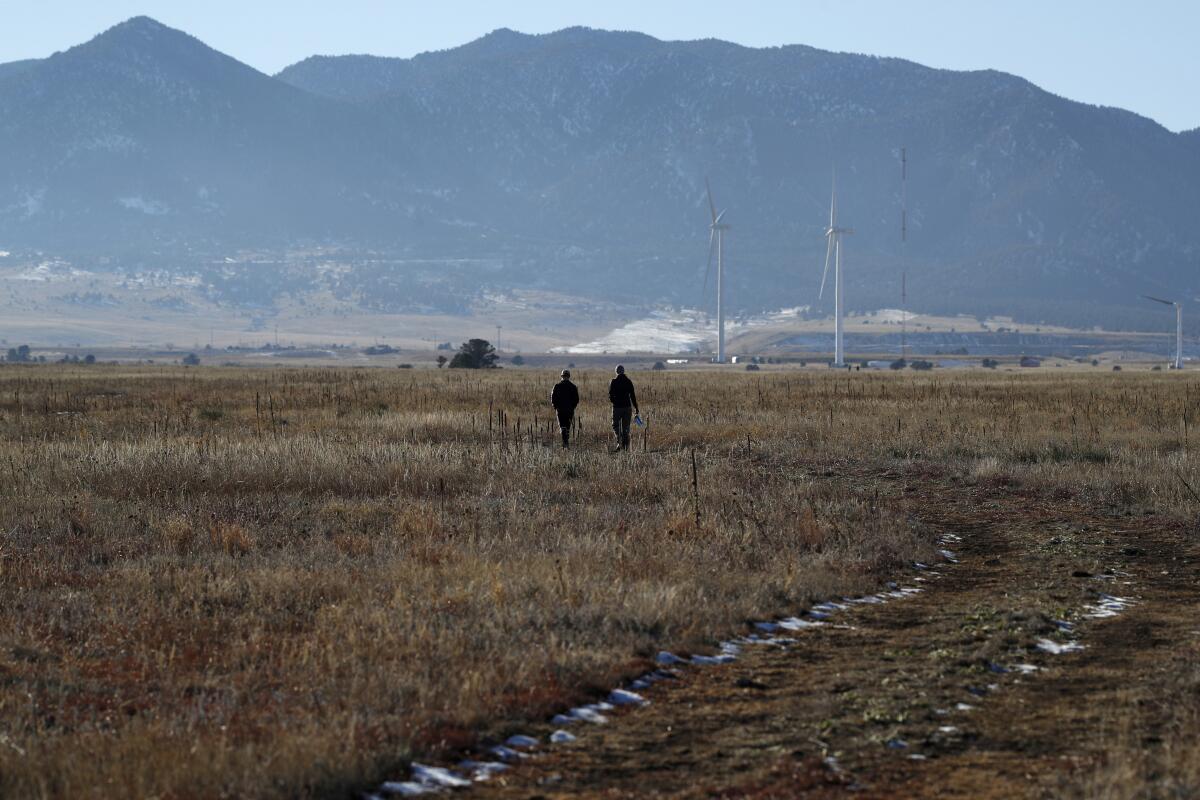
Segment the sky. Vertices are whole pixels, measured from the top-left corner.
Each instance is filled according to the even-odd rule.
[[[270,74],[310,55],[358,53],[403,57],[458,46],[502,26],[534,34],[576,25],[643,32],[664,39],[720,38],[753,47],[805,44],[824,49],[906,58],[933,67],[956,69],[993,68],[1025,77],[1048,91],[1079,101],[1130,109],[1177,131],[1200,127],[1200,0],[807,0],[507,0],[337,0],[0,0],[0,62],[45,56],[84,41],[125,18],[144,14],[195,36],[211,46]]]

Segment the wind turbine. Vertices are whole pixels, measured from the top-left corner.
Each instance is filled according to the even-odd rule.
[[[835,356],[833,366],[844,367],[843,328],[844,323],[842,263],[840,246],[842,235],[854,234],[852,229],[839,227],[837,223],[836,190],[836,180],[834,178],[831,201],[830,222],[825,234],[827,239],[827,255],[818,299],[823,298],[823,293],[832,254],[835,265]]]
[[[724,232],[730,229],[729,225],[722,222],[726,210],[718,213],[713,198],[708,179],[705,178],[706,190],[711,213],[710,236],[710,243],[703,290],[707,291],[707,282],[712,263],[713,247],[715,242],[717,257],[717,322],[718,330],[716,363],[725,363],[724,295],[723,282],[723,240]]]
[[[1172,366],[1173,369],[1182,369],[1183,365],[1182,358],[1183,332],[1182,323],[1182,307],[1180,303],[1173,301],[1161,299],[1156,297],[1143,295],[1143,298],[1166,305],[1174,306],[1176,314],[1176,340],[1175,357]]]

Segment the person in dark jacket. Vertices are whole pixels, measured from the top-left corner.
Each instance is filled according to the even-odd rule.
[[[551,397],[551,404],[555,409],[561,432],[563,449],[569,447],[570,430],[575,410],[579,402],[578,388],[571,382],[569,370],[562,370],[561,375],[561,380],[554,386]]]
[[[632,415],[636,411],[640,414],[633,383],[626,375],[624,365],[617,365],[614,378],[610,381],[609,390],[609,396],[613,409],[613,429],[616,436],[619,450],[627,450],[629,446],[629,438]]]

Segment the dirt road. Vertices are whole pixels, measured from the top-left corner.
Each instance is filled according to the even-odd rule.
[[[823,626],[796,632],[787,646],[753,646],[732,664],[681,669],[678,679],[660,682],[645,693],[651,704],[617,713],[608,725],[573,725],[578,740],[536,753],[475,790],[482,797],[828,797],[852,792],[861,797],[1034,797],[1082,794],[1116,740],[1151,749],[1162,745],[1161,690],[1176,669],[1200,653],[1200,533],[1187,524],[1113,513],[1093,504],[1009,485],[999,478],[966,483],[947,475],[879,472],[855,477],[875,484],[925,523],[960,540],[952,547],[958,563],[938,566],[940,576],[915,584],[916,572],[900,581],[924,591],[884,605],[853,605]],[[530,732],[546,737],[555,727]]]

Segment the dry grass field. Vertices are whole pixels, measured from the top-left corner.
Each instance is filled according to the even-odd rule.
[[[636,435],[633,453],[610,454],[604,395],[608,374],[582,372],[581,436],[572,451],[561,451],[546,400],[554,378],[550,371],[172,369],[56,366],[0,369],[0,797],[343,797],[401,771],[408,758],[449,756],[591,697],[643,669],[656,650],[700,651],[753,620],[796,611],[814,600],[872,588],[935,550],[935,535],[901,490],[847,477],[857,470],[933,469],[957,482],[1012,481],[1113,516],[1153,513],[1186,525],[1200,516],[1200,458],[1194,452],[1200,385],[1187,374],[932,375],[705,372],[634,374],[649,429]],[[1129,757],[1096,779],[1113,797],[1164,769]],[[1163,737],[1195,742],[1198,705],[1176,707]],[[1110,726],[1116,747],[1143,723],[1117,715]],[[1195,664],[1176,690],[1194,698]]]

